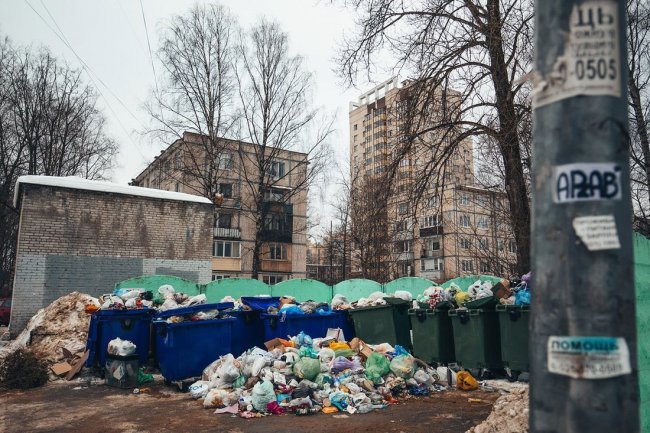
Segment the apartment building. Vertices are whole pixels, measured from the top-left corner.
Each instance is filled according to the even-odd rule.
[[[386,241],[392,243],[384,260],[392,278],[403,276],[420,276],[440,282],[461,275],[483,273],[507,274],[516,260],[515,246],[507,218],[507,202],[504,194],[479,188],[475,185],[473,143],[468,139],[461,140],[453,149],[446,144],[450,142],[450,132],[436,130],[432,125],[459,114],[460,94],[450,91],[443,94],[437,90],[412,104],[409,89],[413,83],[392,78],[361,95],[357,101],[350,104],[350,153],[353,187],[359,188],[373,184],[385,192],[386,200],[384,204],[389,233]],[[407,149],[402,144],[413,131],[421,132]],[[433,171],[438,175],[426,177],[422,173]],[[390,183],[385,174],[390,170],[392,175]],[[409,105],[418,109],[405,109]]]
[[[234,277],[251,277],[252,271],[258,213],[264,214],[259,236],[263,242],[260,249],[259,278],[267,284],[274,284],[292,278],[306,278],[307,154],[281,149],[268,150],[272,157],[262,169],[266,172],[262,181],[263,197],[258,193],[260,186],[260,171],[255,144],[220,138],[217,151],[206,147],[206,137],[186,132],[181,139],[177,140],[164,150],[132,181],[133,185],[201,195],[210,197],[216,205],[214,219],[212,246],[212,280]]]

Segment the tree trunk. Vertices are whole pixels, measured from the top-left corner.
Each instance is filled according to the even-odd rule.
[[[491,75],[495,90],[497,112],[500,125],[497,139],[503,157],[505,173],[505,184],[510,207],[510,217],[517,247],[517,267],[520,274],[530,271],[530,208],[521,157],[517,127],[517,120],[508,72],[504,57],[501,33],[502,27],[498,0],[489,0],[487,3],[488,15],[487,19],[486,42],[491,62]]]
[[[630,71],[628,84],[630,96],[630,102],[633,108],[637,132],[639,136],[640,143],[643,155],[644,165],[644,170],[646,177],[646,183],[650,189],[650,146],[647,127],[644,117],[643,108],[641,104],[641,98],[639,89],[636,83],[633,79],[632,73]],[[650,202],[650,194],[648,198]]]

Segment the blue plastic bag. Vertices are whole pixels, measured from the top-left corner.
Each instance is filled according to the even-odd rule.
[[[519,291],[518,291],[515,296],[515,305],[530,305],[531,301],[530,289],[524,289]]]

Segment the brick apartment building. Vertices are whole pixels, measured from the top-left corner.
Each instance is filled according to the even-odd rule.
[[[232,277],[250,277],[252,270],[257,208],[254,180],[260,172],[255,162],[255,144],[220,138],[218,153],[212,156],[218,158],[218,175],[214,177],[215,189],[219,195],[213,221],[213,235],[209,241],[212,252],[211,271],[213,280]],[[292,278],[306,278],[307,186],[305,182],[307,162],[307,154],[282,149],[276,150],[272,161],[266,169],[267,173],[262,206],[267,215],[260,235],[263,241],[260,257],[259,279],[271,285]],[[196,134],[185,132],[182,137],[171,144],[132,181],[132,185],[209,196],[203,177],[204,170],[208,170],[207,156],[201,141],[204,137]]]

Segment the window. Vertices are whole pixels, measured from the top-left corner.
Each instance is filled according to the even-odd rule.
[[[233,167],[233,157],[231,153],[223,153],[219,155],[218,156],[218,168],[221,169],[232,169]]]
[[[466,194],[460,194],[459,197],[459,204],[464,206],[469,205],[469,196]]]
[[[510,240],[508,244],[508,251],[512,253],[516,253],[517,252],[517,248],[516,243],[514,240]]]
[[[215,219],[215,223],[217,228],[231,228],[232,220],[232,214],[226,213],[218,213],[216,218]]]
[[[421,271],[444,271],[444,262],[442,258],[431,258],[429,259],[421,259]]]
[[[466,238],[460,238],[459,241],[460,248],[464,249],[468,249],[471,248],[471,243],[470,239]]]
[[[399,253],[410,252],[411,250],[411,241],[409,240],[407,241],[403,241],[395,242],[395,251]]]
[[[267,171],[267,175],[271,176],[276,179],[281,178],[285,176],[285,163],[283,162],[274,161],[270,163],[270,164]]]
[[[485,262],[481,262],[480,265],[480,272],[483,273],[488,273],[490,272],[490,268],[489,263]]]
[[[182,151],[179,151],[175,154],[174,159],[174,168],[177,169],[182,169]]]
[[[175,186],[175,190],[176,192],[180,192],[181,191],[181,187],[179,182],[176,182]]]
[[[437,207],[439,203],[439,199],[438,195],[431,195],[433,196],[429,196],[426,200],[425,206],[428,208],[432,208]]]
[[[218,189],[220,194],[221,193],[224,197],[225,198],[232,198],[233,194],[232,195],[233,185],[230,183],[220,183]]]
[[[230,275],[226,275],[213,273],[212,276],[212,281],[220,280],[230,278],[232,277]]]
[[[240,258],[240,242],[236,241],[227,241],[215,240],[213,247],[213,257],[236,258]]]
[[[485,196],[481,195],[478,195],[476,199],[477,205],[482,208],[485,208],[487,200]]]
[[[489,226],[489,218],[484,216],[482,216],[477,219],[477,227],[483,229],[487,229]]]
[[[473,272],[473,261],[470,259],[464,259],[462,260],[461,261],[461,270],[464,272]]]
[[[358,125],[356,124],[353,125],[353,129],[355,132],[358,128]]]
[[[421,218],[421,228],[423,228],[436,227],[440,225],[441,221],[440,215],[431,215]]]
[[[402,159],[401,161],[400,159],[399,166],[401,167],[405,167],[410,166],[410,160],[408,159]]]
[[[276,243],[269,243],[269,260],[287,260],[287,248],[286,244]]]
[[[461,227],[470,227],[470,219],[468,215],[463,215],[465,214],[461,215],[459,219],[459,223]]]
[[[280,202],[282,201],[284,196],[284,192],[282,190],[276,189],[267,189],[264,193],[264,200],[268,202]]]
[[[283,281],[284,281],[284,277],[279,275],[263,275],[262,277],[262,281],[266,284],[270,285],[274,285]]]
[[[398,213],[401,215],[407,214],[409,211],[409,204],[407,203],[400,203],[398,206]]]
[[[499,251],[503,251],[504,249],[504,245],[503,240],[499,240],[501,239],[497,240],[497,250]]]
[[[405,231],[408,229],[407,226],[407,222],[405,221],[400,221],[396,223],[395,224],[395,231],[398,232]]]
[[[353,139],[354,142],[357,142],[358,138],[358,135],[356,134],[354,134]],[[356,145],[355,147],[355,152],[356,150]]]
[[[432,237],[434,238],[427,239],[425,244],[427,249],[434,251],[440,250],[441,245],[440,242],[440,237]]]
[[[489,248],[489,240],[486,238],[480,238],[479,241],[479,248],[482,250],[488,250]]]

